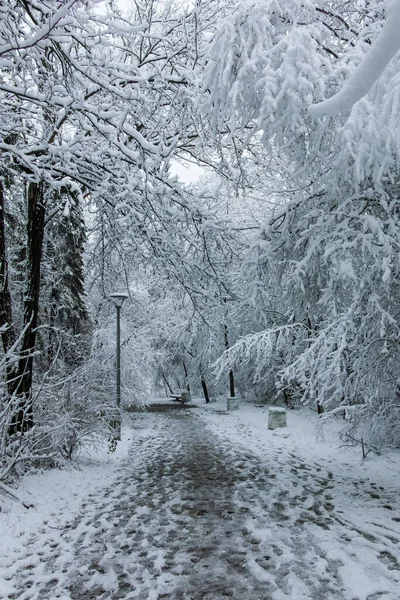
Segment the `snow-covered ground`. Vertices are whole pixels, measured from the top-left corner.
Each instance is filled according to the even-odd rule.
[[[79,511],[82,504],[89,495],[99,489],[101,494],[104,487],[115,480],[121,461],[126,457],[131,441],[132,430],[130,426],[125,425],[115,453],[108,453],[108,446],[86,449],[76,462],[61,469],[41,470],[24,478],[20,484],[18,494],[28,504],[33,504],[32,508],[27,509],[4,494],[0,496],[0,600],[8,599],[13,591],[13,572],[17,572],[21,565],[29,554],[26,549],[31,538],[36,536],[38,541],[37,556],[40,562],[40,550],[45,550],[46,546],[56,542],[60,531]]]
[[[315,436],[316,417],[308,411],[288,411],[288,428],[271,431],[267,430],[267,407],[242,406],[238,412],[226,413],[224,403],[203,404],[200,400],[196,409],[169,413],[140,413],[132,415],[132,424],[126,427],[116,453],[109,455],[105,449],[81,458],[74,468],[36,473],[22,480],[19,492],[35,505],[30,510],[10,500],[1,499],[0,528],[0,598],[6,600],[150,599],[213,600],[224,598],[247,600],[400,600],[400,549],[399,454],[382,457],[371,455],[362,463],[360,450],[342,448],[336,436],[337,421],[326,425],[324,439]]]
[[[303,514],[303,509],[318,511],[319,495],[318,485],[322,472],[328,476],[329,494],[324,496],[329,500],[329,509],[335,518],[328,530],[308,525],[328,557],[342,562],[339,572],[346,590],[342,598],[357,599],[400,598],[400,456],[398,452],[383,456],[370,453],[363,462],[360,448],[344,447],[337,435],[342,424],[339,418],[326,421],[321,432],[319,418],[307,409],[300,411],[287,411],[288,427],[271,431],[267,429],[268,407],[242,406],[241,410],[221,417],[214,409],[215,405],[211,405],[204,418],[215,433],[255,453],[266,462],[274,461],[277,469],[277,486],[283,490],[291,490],[291,478],[302,470],[306,499],[290,507],[291,513]],[[344,538],[343,531],[336,530],[335,524],[349,528]],[[318,565],[309,564],[309,569],[318,569]],[[292,598],[309,598],[300,594]],[[293,460],[300,464],[291,467]],[[393,596],[383,593],[391,591]]]

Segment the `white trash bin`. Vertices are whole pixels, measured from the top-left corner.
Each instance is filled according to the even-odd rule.
[[[239,397],[228,397],[227,400],[227,409],[228,413],[229,411],[238,410],[240,406],[240,401]]]
[[[286,427],[287,425],[286,409],[279,407],[270,407],[268,411],[268,429],[272,430],[277,428]]]

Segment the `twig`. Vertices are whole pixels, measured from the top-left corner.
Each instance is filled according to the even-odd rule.
[[[0,490],[19,502],[26,508],[31,508],[35,506],[31,503],[29,503],[20,497],[13,489],[1,482],[0,483]]]
[[[361,445],[362,447],[363,454],[363,458],[365,458],[365,446],[366,446],[376,453],[378,456],[382,456],[388,460],[388,461],[392,463],[396,462],[394,461],[389,457],[381,452],[381,450],[370,444],[366,443],[363,439],[359,440],[347,433],[345,433],[341,434],[342,437],[346,437],[351,440]]]

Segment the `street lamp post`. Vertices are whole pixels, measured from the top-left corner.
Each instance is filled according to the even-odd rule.
[[[230,368],[229,373],[229,387],[230,395],[227,399],[227,411],[235,410],[239,408],[239,398],[235,396],[235,387],[234,374],[232,368]],[[225,307],[224,330],[224,337],[225,347],[228,351],[229,347],[228,324],[227,323],[228,312],[227,307],[227,302],[235,300],[231,298],[224,297],[223,300]]]
[[[224,325],[224,339],[225,349],[228,350],[229,348],[229,343],[228,330],[227,319],[228,313],[227,306],[227,302],[235,300],[231,298],[224,297],[223,300],[225,306]],[[234,376],[232,368],[230,368],[229,373],[229,380],[230,398],[235,398],[235,389]]]
[[[126,298],[128,298],[128,294],[121,292],[117,292],[109,295],[109,297],[115,305],[117,312],[116,342],[116,405],[118,410],[120,409],[121,401],[121,355],[120,332],[120,314],[122,306]],[[120,420],[118,419],[116,430],[116,440],[121,440]]]

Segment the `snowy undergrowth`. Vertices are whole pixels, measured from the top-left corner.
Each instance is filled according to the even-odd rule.
[[[111,484],[117,475],[120,464],[127,455],[132,437],[132,430],[128,423],[122,427],[122,439],[118,444],[115,452],[110,454],[107,443],[102,447],[83,449],[79,458],[63,468],[37,471],[22,478],[17,494],[28,504],[33,505],[29,509],[4,495],[0,495],[0,572],[5,563],[9,564],[22,553],[27,541],[36,532],[58,530],[73,517],[88,494],[107,485]]]

